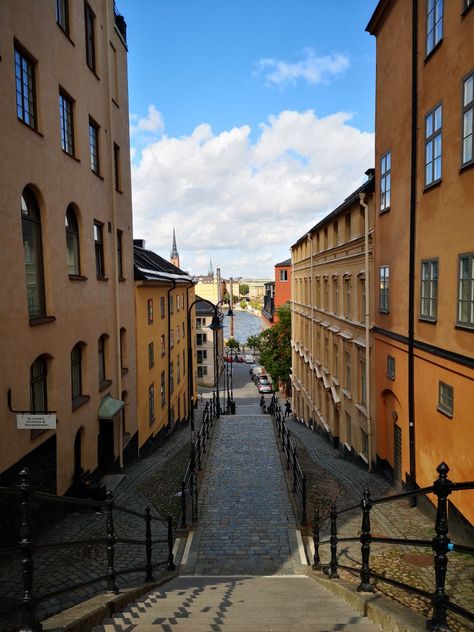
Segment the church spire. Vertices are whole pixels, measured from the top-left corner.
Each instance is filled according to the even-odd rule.
[[[177,267],[181,267],[180,266],[179,256],[176,243],[175,229],[173,226],[173,237],[171,254],[170,255],[170,259],[171,263]]]
[[[214,275],[212,261],[211,257],[210,257],[208,273],[208,277],[209,276],[213,277]]]

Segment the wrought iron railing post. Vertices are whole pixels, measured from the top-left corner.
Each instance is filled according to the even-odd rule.
[[[329,574],[329,578],[333,579],[339,577],[337,570],[337,546],[338,542],[337,535],[337,513],[336,506],[333,502],[330,509],[330,543],[331,557]]]
[[[106,506],[106,532],[107,554],[107,593],[113,593],[117,594],[119,592],[116,583],[116,576],[114,564],[116,535],[115,535],[113,515],[114,501],[113,493],[109,490],[106,493],[105,508]]]
[[[296,449],[297,448],[293,447],[292,461],[292,467],[293,487],[293,492],[295,493],[297,489],[297,480],[296,482],[297,466]]]
[[[302,480],[302,525],[306,525],[307,523],[307,518],[306,501],[307,503],[306,494],[306,477],[307,476],[303,475]]]
[[[182,514],[181,521],[181,528],[185,529],[187,525],[186,522],[186,484],[185,480],[181,480],[181,510]]]
[[[154,581],[153,573],[152,560],[152,545],[151,522],[152,518],[151,515],[151,511],[148,505],[145,510],[146,534],[145,538],[146,542],[146,574],[145,581],[150,582]]]
[[[191,477],[191,492],[193,500],[192,503],[192,521],[195,522],[198,520],[198,490],[196,474],[194,471]]]
[[[22,550],[22,563],[23,595],[21,601],[22,606],[21,617],[21,632],[41,632],[42,626],[38,623],[36,611],[37,603],[33,590],[33,551],[31,539],[31,502],[32,490],[30,480],[30,471],[25,466],[20,473],[21,505],[20,534],[20,539],[19,544]]]
[[[290,441],[290,437],[289,430],[286,430],[286,447],[287,465],[287,469],[290,469],[291,461]]]
[[[313,535],[314,551],[313,562],[312,566],[313,570],[320,570],[321,566],[319,552],[319,544],[320,540],[319,531],[320,530],[319,525],[319,510],[316,508],[314,512],[313,521]]]
[[[167,571],[173,571],[177,568],[174,563],[173,548],[173,542],[172,523],[172,519],[171,515],[167,515],[168,531],[168,560]]]
[[[368,592],[374,592],[374,588],[370,581],[370,567],[369,563],[370,553],[371,534],[370,513],[372,506],[370,502],[370,495],[369,491],[366,487],[363,492],[363,497],[361,502],[362,514],[362,520],[360,540],[361,544],[361,552],[362,564],[360,572],[360,583],[357,588],[357,591]]]
[[[446,608],[449,598],[445,590],[445,584],[448,559],[447,554],[450,541],[448,535],[447,498],[451,491],[451,482],[447,477],[449,470],[448,466],[444,461],[437,466],[438,479],[434,481],[433,490],[437,497],[437,508],[435,528],[436,535],[433,539],[433,544],[435,575],[436,586],[432,598],[433,611],[431,619],[427,621],[427,629],[433,631],[444,631],[450,629],[447,623],[446,612]]]

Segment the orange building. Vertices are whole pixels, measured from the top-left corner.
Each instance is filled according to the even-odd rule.
[[[374,330],[375,354],[375,397],[377,428],[377,452],[379,463],[404,485],[424,487],[434,482],[437,464],[444,460],[451,468],[450,477],[457,481],[474,479],[472,434],[474,391],[474,231],[473,212],[474,186],[473,155],[474,13],[472,2],[380,0],[366,29],[376,37],[377,53],[376,101],[375,271],[378,278]],[[459,524],[474,520],[474,497],[469,491],[450,495],[451,518],[459,518]]]
[[[277,309],[282,306],[291,301],[291,258],[276,264],[275,265],[275,280],[265,284],[265,288],[264,303],[262,311],[262,316],[268,326],[270,326],[278,321]]]
[[[194,357],[195,321],[194,308],[189,309],[195,299],[194,282],[192,277],[150,250],[145,249],[143,240],[134,240],[135,301],[137,330],[137,402],[138,447],[140,451],[154,446],[173,430],[175,425],[186,420],[190,410],[190,400],[188,368],[190,352]],[[194,375],[194,401],[196,401],[196,379]]]

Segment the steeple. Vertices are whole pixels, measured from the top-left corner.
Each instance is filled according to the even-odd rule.
[[[210,257],[208,273],[208,277],[209,276],[213,277],[214,275],[212,261],[211,257]]]
[[[180,267],[180,263],[179,256],[176,243],[175,230],[174,226],[173,229],[173,237],[172,248],[170,256],[170,260],[172,264],[179,268]]]

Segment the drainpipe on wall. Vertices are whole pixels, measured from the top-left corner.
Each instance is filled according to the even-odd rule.
[[[364,209],[364,243],[365,275],[365,293],[366,297],[365,304],[365,350],[366,360],[365,364],[366,380],[366,400],[367,422],[368,446],[368,471],[372,472],[373,435],[372,437],[371,403],[370,395],[371,391],[371,385],[370,378],[371,374],[370,365],[370,312],[369,308],[370,304],[369,254],[369,228],[368,205],[364,202],[365,198],[365,193],[359,193],[360,204]]]
[[[168,431],[172,430],[171,429],[171,383],[170,379],[171,373],[171,345],[170,347],[171,339],[171,321],[170,298],[171,293],[176,287],[176,279],[171,282],[173,283],[172,287],[168,291],[168,307],[167,305],[168,313]],[[175,376],[173,374],[173,386]],[[174,314],[174,307],[173,312]]]

